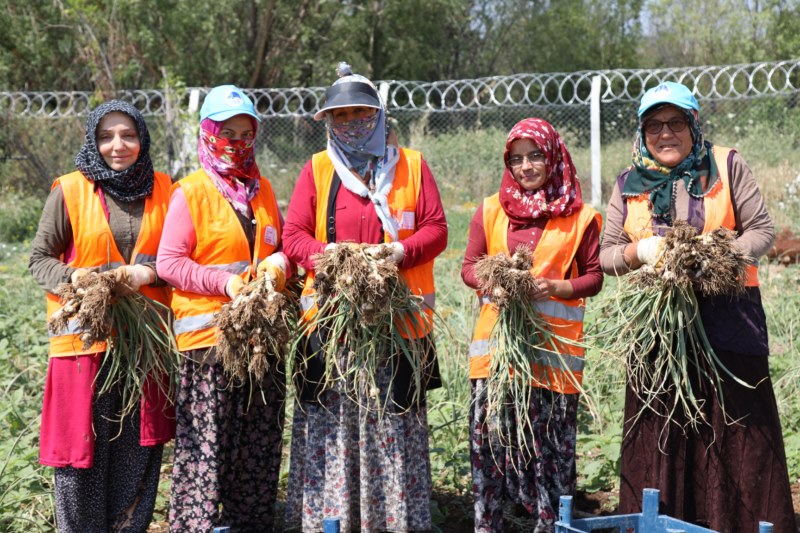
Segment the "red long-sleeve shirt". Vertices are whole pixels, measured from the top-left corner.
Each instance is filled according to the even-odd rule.
[[[574,260],[577,265],[579,276],[568,280],[571,284],[573,289],[572,299],[584,298],[596,295],[602,289],[603,274],[600,266],[599,255],[599,239],[600,229],[594,220],[587,228],[580,243]],[[475,263],[488,253],[483,222],[483,203],[478,208],[470,223],[469,237],[461,274],[463,280],[470,288],[478,289],[479,284],[474,271]],[[507,240],[508,250],[513,254],[519,245],[526,245],[533,250],[535,256],[535,248],[538,243],[547,222],[547,218],[538,218],[531,225],[523,226],[509,225]]]
[[[408,238],[401,241],[405,250],[405,257],[400,267],[407,268],[428,262],[440,254],[446,248],[448,232],[446,220],[438,189],[427,163],[423,159],[421,167],[421,186],[415,213],[417,231]],[[283,236],[284,252],[290,259],[307,270],[313,269],[312,256],[322,252],[327,244],[315,239],[317,196],[311,161],[309,161],[301,171],[289,204]],[[383,242],[383,229],[370,198],[363,198],[341,186],[337,192],[335,222],[337,242],[349,241],[375,244]]]

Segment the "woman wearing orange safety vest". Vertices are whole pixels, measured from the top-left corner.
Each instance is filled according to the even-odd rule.
[[[547,121],[530,117],[515,125],[507,137],[503,161],[505,168],[498,193],[485,199],[472,219],[462,272],[463,281],[474,290],[479,288],[474,263],[487,255],[513,255],[519,246],[525,246],[533,250],[534,261],[530,273],[538,282],[529,299],[541,316],[557,327],[559,336],[582,342],[584,299],[598,293],[602,286],[602,274],[598,259],[601,216],[582,202],[580,186],[571,157],[559,134]],[[536,385],[540,389],[530,397],[529,413],[532,423],[529,451],[500,442],[498,433],[489,429],[499,423],[487,414],[487,382],[492,354],[491,334],[499,312],[488,296],[479,293],[482,306],[469,351],[472,400],[470,414],[471,458],[476,532],[503,532],[503,502],[509,500],[521,505],[534,521],[536,532],[552,532],[557,517],[559,497],[574,493],[576,476],[575,457],[578,393],[584,367],[583,348],[561,344],[560,353],[545,358],[535,368],[543,377]],[[512,429],[517,415],[510,412]]]
[[[212,88],[201,106],[198,156],[202,168],[174,184],[166,221],[168,229],[160,245],[157,265],[159,275],[174,287],[171,304],[175,317],[174,329],[179,349],[185,356],[176,403],[177,427],[170,507],[170,529],[176,531],[211,531],[216,526],[229,526],[236,531],[272,531],[280,465],[284,411],[285,381],[282,369],[269,372],[261,382],[240,384],[228,378],[216,357],[217,329],[211,323],[223,304],[230,302],[253,276],[269,275],[276,290],[282,290],[290,264],[280,251],[283,221],[269,180],[261,176],[254,157],[258,119],[252,101],[236,86],[226,85]]]
[[[118,419],[123,400],[119,386],[99,396],[94,394],[95,383],[109,367],[100,368],[106,345],[101,342],[82,350],[81,329],[71,325],[67,332],[50,335],[50,353],[44,397],[40,441],[40,463],[54,467],[57,528],[63,532],[146,530],[151,520],[157,492],[164,443],[174,436],[174,417],[170,402],[154,387],[144,394],[140,407],[120,425]],[[59,283],[72,282],[91,271],[113,270],[118,281],[166,305],[169,291],[156,277],[155,260],[166,212],[171,181],[168,175],[154,172],[149,153],[150,137],[142,115],[132,105],[119,101],[109,101],[92,110],[87,121],[84,144],[75,160],[77,170],[56,179],[46,203],[31,250],[29,266],[31,273],[47,292],[48,318],[62,306],[52,291]]]
[[[630,387],[626,393],[621,470],[620,512],[640,512],[642,488],[658,488],[664,513],[727,533],[756,531],[759,520],[772,521],[776,532],[796,531],[785,455],[775,398],[769,376],[767,327],[759,289],[755,260],[769,251],[776,233],[751,170],[736,151],[705,142],[700,128],[698,103],[691,91],[682,84],[667,81],[645,92],[638,111],[639,125],[633,151],[633,166],[619,175],[609,203],[600,260],[605,273],[618,276],[647,264],[658,264],[663,236],[675,220],[685,220],[704,234],[722,226],[737,231],[736,245],[755,262],[749,268],[745,292],[740,296],[709,297],[696,292],[704,328],[717,357],[726,368],[755,388],[748,388],[722,377],[725,415],[714,391],[697,398],[711,423],[687,430],[682,422],[667,424],[662,416],[649,411],[636,418],[643,405]]]
[[[411,291],[422,297],[431,309],[434,304],[433,260],[446,247],[447,227],[438,191],[432,175],[419,152],[397,147],[396,137],[390,132],[383,104],[374,85],[366,78],[353,74],[344,62],[339,69],[340,79],[326,91],[325,103],[314,118],[325,121],[328,135],[328,149],[313,156],[301,172],[289,206],[285,234],[285,252],[306,270],[307,277],[301,301],[305,320],[312,320],[316,311],[313,256],[346,241],[376,244],[385,243]],[[297,355],[307,361],[303,374],[297,378],[298,398],[294,413],[289,486],[287,500],[287,525],[310,531],[321,531],[323,518],[340,517],[344,530],[379,531],[427,530],[431,527],[429,504],[431,488],[426,404],[409,401],[414,395],[408,365],[404,357],[395,358],[398,364],[377,378],[384,394],[391,394],[393,409],[378,417],[335,390],[321,390],[318,383],[324,366],[319,355],[319,334],[316,330],[305,345],[306,353]],[[424,369],[423,388],[430,389],[441,385],[434,355],[430,368]],[[414,332],[433,350],[429,326]]]

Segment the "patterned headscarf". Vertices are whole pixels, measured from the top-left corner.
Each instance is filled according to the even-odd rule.
[[[633,168],[626,179],[622,193],[623,198],[635,197],[648,192],[654,215],[657,223],[672,226],[671,210],[674,202],[673,187],[680,179],[692,197],[701,198],[711,191],[719,178],[714,158],[710,156],[712,144],[704,140],[699,124],[699,116],[695,111],[681,109],[689,120],[693,144],[690,154],[673,169],[659,163],[647,150],[643,125],[647,117],[665,105],[650,109],[641,119],[634,143],[632,156]],[[707,176],[709,179],[704,188],[704,180]]]
[[[255,160],[255,139],[232,140],[223,138],[219,136],[225,121],[218,122],[207,118],[201,122],[200,134],[198,144],[198,157],[201,165],[219,191],[231,204],[234,209],[243,215],[249,217],[253,211],[249,203],[257,193],[260,187],[260,171]],[[254,131],[257,131],[257,121],[250,116]]]
[[[129,103],[117,100],[113,100],[101,104],[91,111],[87,120],[84,144],[75,158],[76,167],[85,177],[99,186],[104,193],[119,201],[130,202],[144,198],[152,192],[154,184],[154,172],[149,153],[150,137],[144,118],[138,110]],[[131,117],[135,125],[140,143],[140,149],[137,160],[129,167],[120,171],[112,170],[98,151],[96,136],[99,124],[103,117],[112,112],[121,112]]]
[[[583,204],[580,186],[571,156],[558,132],[545,120],[537,118],[528,118],[517,123],[510,132],[507,138],[504,155],[505,169],[500,187],[499,196],[501,206],[511,221],[519,225],[529,224],[532,220],[542,217],[568,216],[580,209]],[[530,139],[545,156],[547,179],[541,187],[532,191],[527,191],[515,180],[508,163],[512,143],[519,139]]]
[[[328,112],[326,116],[326,121],[328,136],[338,155],[347,161],[350,167],[363,176],[375,164],[377,159],[383,157],[386,152],[387,122],[384,104],[380,101],[380,108],[372,116],[334,124],[332,113]],[[341,62],[337,69],[338,79],[333,85],[337,85],[355,82],[365,83],[375,88],[373,83],[366,77],[353,73],[349,64]]]

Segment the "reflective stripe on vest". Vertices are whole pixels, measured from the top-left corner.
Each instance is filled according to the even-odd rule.
[[[57,178],[52,187],[61,187],[65,205],[72,229],[75,255],[68,265],[77,268],[95,268],[101,272],[113,269],[126,264],[114,241],[99,190],[78,171]],[[155,261],[169,198],[171,179],[165,174],[155,172],[153,193],[146,198],[138,238],[132,253],[131,264],[141,264]],[[66,331],[55,334],[49,333],[51,357],[62,357],[103,352],[106,348],[106,342],[98,342],[84,350],[79,336],[85,331],[78,327],[77,321],[73,319],[69,323]],[[139,290],[142,294],[165,305],[169,302],[169,288],[145,286]],[[62,307],[57,297],[50,292],[46,293],[48,319]]]
[[[181,319],[175,320],[173,328],[176,335],[189,332],[201,330],[208,328],[212,322],[215,316],[215,313],[201,315],[189,316]]]
[[[532,275],[552,279],[566,279],[577,272],[574,259],[586,229],[594,222],[601,226],[600,214],[584,204],[582,210],[568,217],[557,217],[548,221],[534,252],[534,264],[531,270]],[[534,385],[546,387],[557,392],[568,393],[578,392],[577,386],[581,383],[584,366],[583,351],[581,347],[553,339],[553,346],[559,353],[548,350],[538,350],[539,358],[533,362],[533,370],[536,377]],[[544,301],[533,302],[534,308],[553,328],[555,334],[567,341],[581,342],[583,338],[584,305],[582,300],[568,300],[554,297]],[[491,333],[497,320],[497,310],[489,297],[479,294],[482,306],[469,349],[471,379],[488,377],[494,347],[491,338]],[[483,209],[485,236],[488,255],[506,254],[510,255],[507,247],[508,219],[499,202],[499,193],[484,200]]]
[[[544,301],[538,301],[532,302],[535,310],[539,313],[550,317],[573,321],[582,321],[584,317],[584,308],[566,305],[556,300],[548,300]],[[480,295],[480,301],[482,305],[488,305],[492,304],[491,298],[485,295]]]
[[[560,354],[538,348],[535,363],[543,363],[547,366],[560,370],[569,370],[573,372],[581,372],[584,370],[585,362],[584,358],[567,354]],[[493,341],[489,340],[478,340],[471,343],[469,349],[469,353],[470,357],[479,357],[489,353],[495,348]]]
[[[703,197],[704,219],[704,225],[702,233],[708,233],[720,227],[736,231],[735,215],[731,198],[730,181],[728,165],[728,158],[733,149],[714,145],[711,150],[719,173],[719,179],[710,192]],[[653,221],[649,206],[649,194],[645,193],[636,197],[626,199],[627,214],[624,221],[624,229],[633,243],[634,242],[653,235],[652,227]],[[746,286],[759,286],[757,265],[752,264],[747,267]]]
[[[392,188],[388,196],[389,207],[393,216],[399,220],[403,217],[402,213],[415,211],[421,184],[421,153],[401,147]],[[433,260],[407,269],[401,267],[400,272],[412,294],[422,297],[427,308],[424,312],[424,316],[419,316],[414,320],[406,320],[406,324],[398,327],[402,335],[407,338],[412,331],[415,337],[421,337],[432,332],[432,319],[435,302],[435,289],[433,273]],[[334,169],[327,153],[323,151],[312,156],[312,166],[317,196],[315,239],[327,243],[326,221],[328,200]],[[314,273],[312,269],[307,272],[300,303],[304,312],[302,320],[307,321],[312,320],[317,311],[314,286]],[[401,224],[398,236],[399,241],[408,238],[417,231],[416,223],[412,229]],[[391,242],[391,236],[385,232],[385,242]]]
[[[252,266],[272,254],[279,245],[281,232],[279,211],[270,182],[261,176],[259,186],[259,192],[250,202],[256,224],[256,237],[252,258],[246,236],[239,220],[230,204],[201,169],[182,179],[173,186],[173,192],[178,186],[182,189],[196,234],[196,245],[190,258],[197,263],[211,269],[238,275],[246,282],[252,273]],[[226,295],[201,295],[176,288],[172,293],[171,306],[175,314],[174,329],[179,350],[183,351],[211,347],[217,344],[217,329],[211,325],[213,317],[229,299]]]

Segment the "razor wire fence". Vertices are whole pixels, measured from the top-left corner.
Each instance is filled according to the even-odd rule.
[[[781,134],[775,152],[800,145],[800,59],[749,64],[657,69],[629,69],[559,73],[531,73],[473,79],[426,82],[387,80],[376,82],[402,144],[422,150],[448,200],[463,201],[490,193],[502,169],[502,156],[505,134],[522,118],[536,115],[551,122],[566,139],[586,188],[590,175],[606,184],[627,163],[632,139],[637,125],[636,112],[642,92],[666,80],[685,83],[699,99],[705,136],[729,147],[764,139],[767,134]],[[157,167],[167,169],[176,180],[196,166],[197,109],[209,88],[170,88],[122,91],[111,96],[86,92],[0,92],[0,114],[9,126],[0,136],[0,184],[24,183],[47,188],[54,177],[71,169],[71,160],[83,141],[83,124],[88,111],[107,96],[129,101],[144,113],[153,137],[151,152]],[[312,119],[324,98],[325,87],[246,89],[262,119],[258,130],[259,162],[263,174],[276,182],[279,196],[287,197],[301,164],[325,145],[325,124]],[[592,101],[600,110],[592,120]]]

